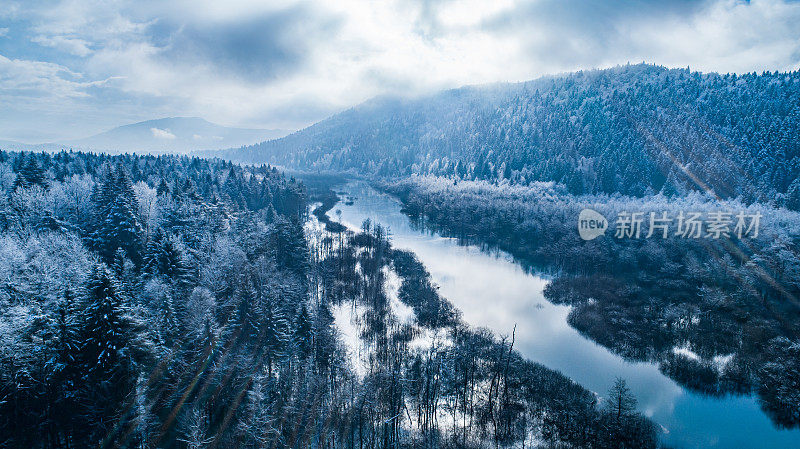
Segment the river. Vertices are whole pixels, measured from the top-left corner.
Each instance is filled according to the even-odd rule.
[[[800,448],[800,430],[778,430],[759,407],[755,398],[750,396],[732,396],[724,398],[710,398],[686,390],[660,372],[655,364],[627,361],[581,335],[567,324],[568,307],[551,304],[543,297],[543,289],[548,281],[546,277],[528,273],[508,255],[500,252],[485,252],[474,246],[460,246],[456,240],[418,229],[401,210],[401,204],[397,199],[377,191],[362,182],[352,182],[338,190],[353,199],[352,204],[340,201],[329,213],[330,218],[356,230],[366,218],[388,227],[394,247],[412,250],[425,265],[440,288],[440,292],[462,312],[464,320],[472,326],[485,327],[500,335],[509,335],[516,324],[515,347],[523,356],[563,373],[590,390],[604,396],[617,377],[623,377],[638,399],[638,409],[662,427],[662,443],[675,448]]]

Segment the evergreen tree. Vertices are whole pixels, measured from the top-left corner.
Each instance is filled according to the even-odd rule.
[[[305,273],[308,268],[308,258],[307,245],[304,232],[302,226],[294,221],[283,218],[279,218],[271,225],[268,237],[271,249],[271,256],[279,266],[283,267],[301,274]]]
[[[58,304],[55,321],[55,336],[54,353],[48,368],[52,371],[51,378],[49,383],[52,389],[49,399],[52,405],[52,434],[69,433],[74,425],[75,398],[80,386],[82,373],[80,369],[81,352],[80,331],[75,308],[75,299],[73,294],[68,288]]]
[[[123,167],[119,166],[115,172],[110,172],[108,177],[98,192],[94,201],[99,222],[94,237],[95,246],[100,254],[107,263],[112,264],[118,249],[123,249],[136,266],[140,266],[142,261],[143,229],[139,220],[137,202],[130,178]]]
[[[169,195],[170,193],[170,189],[165,179],[163,178],[162,178],[157,188],[157,194],[159,197]]]
[[[792,210],[800,211],[800,177],[798,177],[789,185],[786,196],[786,207]]]
[[[134,399],[136,380],[138,376],[134,360],[133,336],[136,330],[128,314],[126,301],[121,293],[116,279],[107,267],[101,263],[94,267],[87,283],[82,315],[81,335],[81,355],[84,374],[80,396],[82,415],[88,426],[80,436],[86,444],[97,445],[100,441],[116,437],[114,431],[124,429],[124,425],[131,417],[126,412],[126,405]]]
[[[331,357],[334,351],[336,344],[336,336],[334,325],[335,321],[329,305],[325,302],[318,304],[314,320],[313,328],[315,365],[318,372],[326,372],[332,367],[332,361]]]
[[[82,336],[82,353],[90,371],[101,373],[109,373],[114,371],[115,367],[119,366],[123,356],[129,349],[130,335],[132,327],[127,316],[126,305],[117,280],[106,266],[101,263],[94,267],[86,287],[86,296],[83,309]]]
[[[608,393],[607,409],[612,413],[617,422],[619,422],[635,412],[637,402],[635,397],[627,386],[626,381],[621,378],[617,378]]]
[[[277,306],[274,301],[267,298],[263,298],[262,307],[262,318],[261,327],[262,331],[261,340],[263,343],[269,373],[273,373],[273,367],[276,361],[285,355],[284,349],[291,338],[289,321],[281,308]]]
[[[75,314],[75,300],[74,295],[71,290],[66,289],[64,293],[63,298],[58,304],[58,308],[56,312],[56,332],[55,355],[54,371],[61,372],[73,368],[78,360],[77,356],[80,350],[78,325]]]
[[[310,354],[313,347],[313,343],[312,322],[305,303],[303,303],[297,316],[294,325],[293,342],[299,358],[305,360]]]
[[[164,291],[157,298],[157,303],[151,305],[155,312],[155,325],[161,344],[166,348],[170,348],[181,335],[181,322],[176,309],[173,295],[168,291]]]
[[[21,166],[18,172],[16,180],[14,184],[14,191],[18,188],[26,188],[34,186],[39,186],[45,189],[49,188],[49,184],[44,170],[40,166],[34,154],[31,154],[25,163],[24,152],[20,157],[22,160]]]
[[[265,215],[265,222],[268,224],[274,223],[278,216],[276,211],[273,205],[270,203],[267,207],[267,209]]]
[[[182,289],[188,289],[192,281],[192,271],[190,267],[190,263],[186,260],[185,249],[176,236],[167,235],[162,228],[158,228],[155,234],[148,244],[145,252],[144,263],[144,268],[146,272],[154,276],[159,275],[164,276],[174,282]]]

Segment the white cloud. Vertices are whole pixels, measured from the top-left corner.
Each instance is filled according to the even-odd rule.
[[[0,37],[3,37],[7,35],[9,31],[9,28],[5,27],[0,27]]]
[[[92,53],[92,51],[89,47],[89,43],[85,40],[77,38],[72,38],[60,35],[52,36],[39,35],[30,40],[44,46],[54,48],[73,55],[84,57]]]
[[[105,84],[112,79],[107,79],[95,81],[82,81],[83,75],[74,72],[62,65],[46,62],[15,59],[10,59],[0,55],[0,93],[11,96],[24,97],[46,98],[87,97],[86,89]]]
[[[639,55],[654,54],[660,56],[656,62],[677,66],[691,65],[692,69],[707,71],[738,72],[773,70],[792,70],[800,68],[800,13],[800,3],[760,0],[747,3],[726,0],[713,3],[685,22],[670,21],[657,28],[649,26],[639,26],[631,32],[631,41],[645,43],[638,51]]]
[[[227,125],[289,129],[303,126],[376,95],[388,93],[411,94],[474,83],[527,80],[546,74],[642,61],[712,71],[792,70],[800,67],[800,4],[784,0],[707,0],[703,2],[636,2],[636,7],[576,0],[431,2],[422,0],[389,0],[385,2],[301,0],[219,2],[215,0],[163,2],[120,0],[115,2],[64,0],[55,5],[21,6],[12,1],[9,9],[18,20],[27,20],[34,41],[69,56],[55,63],[36,61],[36,55],[26,56],[27,61],[0,59],[0,92],[21,96],[30,91],[30,101],[49,89],[49,98],[61,98],[63,110],[86,105],[82,101],[88,95],[96,114],[117,125],[161,116],[196,115]],[[258,20],[276,24],[276,18],[292,22],[264,42],[250,48],[235,45],[250,39],[242,30],[259,30]],[[263,59],[265,65],[274,60],[290,63],[270,65],[259,78],[249,71]],[[211,33],[203,39],[195,39],[196,33]],[[53,116],[53,127],[58,127],[58,118]]]
[[[154,127],[149,129],[154,137],[158,139],[171,140],[176,139],[176,136],[168,130]]]

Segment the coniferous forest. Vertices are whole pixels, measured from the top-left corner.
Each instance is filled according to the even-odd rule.
[[[655,363],[663,373],[691,391],[715,397],[756,394],[763,409],[779,427],[800,427],[800,391],[795,386],[800,376],[798,329],[800,322],[800,287],[797,269],[800,264],[797,236],[800,232],[800,216],[795,212],[756,205],[748,206],[752,212],[762,214],[765,222],[757,239],[618,239],[612,235],[585,242],[574,231],[574,221],[582,207],[595,207],[610,218],[625,210],[671,210],[674,217],[682,210],[749,209],[739,201],[721,202],[700,193],[677,199],[658,195],[640,198],[597,196],[568,196],[549,185],[530,187],[496,186],[486,182],[463,181],[456,183],[428,177],[414,177],[380,185],[400,198],[405,212],[421,227],[456,238],[463,243],[507,251],[531,269],[555,274],[544,290],[545,298],[554,303],[572,306],[567,321],[582,334],[629,360]],[[689,357],[675,350],[684,346],[692,351]]]
[[[426,269],[411,252],[394,249],[382,225],[365,222],[358,233],[331,226],[329,232],[309,214],[310,201],[330,195],[268,166],[240,166],[224,161],[172,156],[112,156],[67,152],[53,154],[0,152],[2,286],[0,299],[0,443],[5,447],[43,448],[124,447],[206,448],[211,447],[288,448],[476,447],[522,445],[593,447],[656,447],[658,434],[653,423],[637,411],[635,400],[621,378],[607,394],[615,400],[599,403],[596,395],[557,372],[521,357],[514,347],[514,335],[499,336],[464,324],[457,310],[439,294]],[[359,316],[359,344],[368,355],[355,362],[335,326],[335,310],[350,308]],[[391,273],[401,281],[394,298],[412,311],[413,319],[400,321],[387,286]]]
[[[476,91],[454,91],[431,103],[449,111],[455,102],[473,99],[453,110],[474,122],[448,122],[444,129],[473,140],[446,144],[429,134],[405,143],[428,153],[422,158],[392,147],[394,140],[415,129],[404,117],[433,121],[413,104],[367,104],[281,140],[219,154],[235,160],[181,156],[108,155],[66,151],[56,153],[0,152],[0,272],[0,444],[10,447],[265,448],[514,447],[658,448],[666,430],[640,410],[634,393],[621,377],[606,391],[591,391],[561,373],[520,354],[515,327],[502,334],[467,324],[414,252],[392,247],[392,230],[368,219],[357,229],[343,225],[335,208],[358,200],[335,190],[357,175],[400,200],[403,212],[423,234],[433,232],[488,251],[504,250],[529,271],[551,276],[542,294],[550,303],[569,307],[568,326],[625,360],[650,364],[687,391],[714,398],[751,396],[778,430],[800,427],[797,381],[800,377],[798,281],[800,220],[796,210],[795,73],[751,75],[739,79],[636,66]],[[749,239],[579,239],[573,220],[587,206],[609,217],[631,210],[688,211],[740,210],[763,217],[761,232]],[[619,106],[632,114],[647,114],[655,92],[668,103],[658,113],[667,114],[693,88],[696,92],[694,121],[671,133],[655,122],[647,140],[636,143],[646,133],[620,125]],[[700,106],[726,101],[760,110],[721,114]],[[285,173],[272,165],[239,165],[242,159],[333,171]],[[575,136],[574,152],[562,150],[578,120],[594,124]],[[772,123],[765,134],[753,133],[746,123],[755,115]],[[733,143],[723,150],[700,145],[722,135]],[[357,126],[346,118],[367,108],[369,120]],[[748,161],[745,177],[732,172],[733,160]],[[507,109],[522,101],[528,113]],[[385,133],[370,141],[373,125]],[[756,148],[783,148],[759,155]],[[611,120],[604,129],[597,113]],[[299,151],[280,153],[283,144]]]
[[[800,0],[646,0],[615,2],[576,0],[343,0],[0,0],[0,449],[800,449]]]
[[[617,193],[639,197],[661,192],[669,196],[710,189],[723,198],[743,197],[747,202],[758,201],[800,209],[800,135],[800,75],[797,71],[736,74],[702,73],[687,69],[669,69],[656,65],[638,64],[541,78],[528,82],[470,86],[411,99],[384,97],[371,100],[283,138],[219,153],[234,160],[257,163],[269,161],[294,168],[347,171],[393,177],[416,174],[525,185],[540,181],[560,183],[572,194]]]
[[[627,361],[650,364],[691,394],[723,400],[751,397],[777,430],[800,428],[798,384],[800,377],[800,304],[798,236],[800,232],[800,136],[800,79],[797,71],[732,74],[705,73],[644,64],[628,65],[608,69],[583,71],[525,82],[466,87],[413,98],[378,97],[281,139],[211,154],[246,163],[272,163],[305,171],[346,174],[364,179],[402,201],[402,211],[415,223],[420,234],[433,233],[487,250],[507,253],[534,274],[547,274],[549,282],[542,292],[548,303],[570,307],[566,322],[577,332]],[[575,231],[575,220],[583,208],[598,210],[612,224],[617,215],[638,211],[669,214],[673,218],[692,211],[708,215],[720,210],[742,211],[762,217],[760,233],[752,238],[679,238],[652,238],[645,218],[641,237],[619,239],[610,232],[603,238],[584,242]],[[358,201],[343,195],[320,200],[329,209],[338,201]],[[329,225],[342,227],[335,218]]]

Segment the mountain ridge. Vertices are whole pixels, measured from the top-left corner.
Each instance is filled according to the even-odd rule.
[[[289,131],[274,129],[242,128],[222,126],[208,121],[200,117],[184,117],[178,116],[154,119],[122,125],[88,137],[55,142],[33,144],[7,140],[0,140],[0,148],[33,151],[59,151],[63,149],[72,149],[105,152],[112,154],[127,152],[154,153],[186,153],[194,150],[205,149],[213,150],[252,144],[286,135]]]
[[[85,138],[68,141],[64,144],[80,147],[99,149],[111,149],[121,151],[187,152],[198,149],[215,149],[240,146],[283,136],[287,132],[282,130],[227,127],[213,123],[199,117],[165,117],[120,126]]]
[[[239,162],[270,163],[296,169],[352,171],[383,176],[401,176],[413,173],[526,184],[535,181],[553,181],[564,185],[573,193],[619,193],[636,196],[659,192],[679,194],[698,189],[724,197],[740,196],[747,200],[782,201],[794,194],[800,203],[800,72],[731,74],[703,73],[646,64],[638,64],[545,77],[525,82],[460,87],[413,99],[377,97],[285,137],[241,148],[212,153]]]

